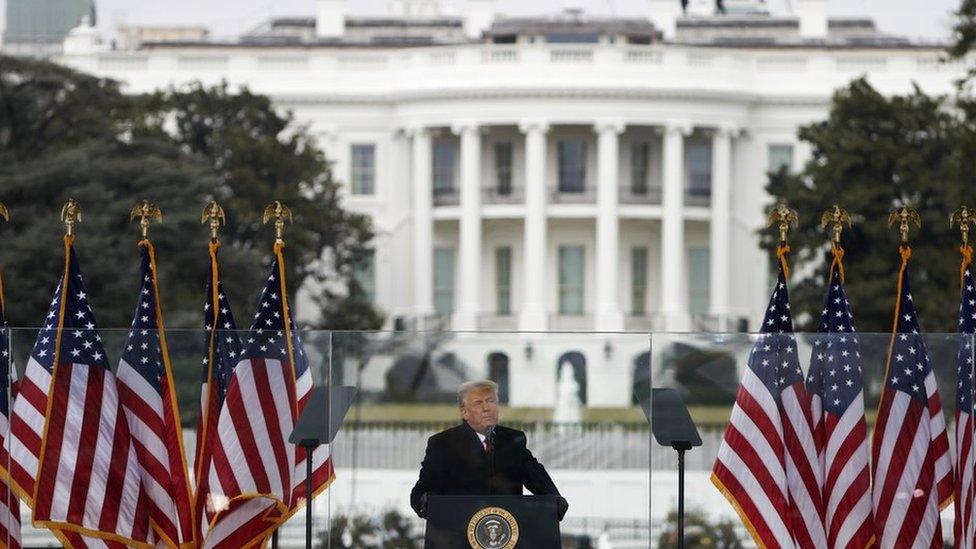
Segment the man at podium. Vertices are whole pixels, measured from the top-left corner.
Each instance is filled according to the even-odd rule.
[[[464,382],[458,389],[458,403],[462,421],[459,425],[429,437],[418,480],[411,492],[411,505],[420,518],[426,518],[427,499],[429,495],[522,495],[523,487],[536,495],[560,495],[551,477],[528,449],[525,432],[498,425],[499,418],[498,387],[492,380]],[[569,507],[565,498],[558,497],[558,518],[562,519]]]

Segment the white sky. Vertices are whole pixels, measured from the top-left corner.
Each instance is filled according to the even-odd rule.
[[[100,27],[104,34],[109,34],[120,24],[202,25],[210,28],[212,35],[219,37],[237,36],[273,16],[311,16],[314,12],[314,0],[96,0]],[[961,0],[829,0],[829,14],[833,16],[865,16],[874,18],[882,32],[927,40],[947,40],[951,26],[951,14]],[[586,13],[606,15],[642,16],[647,14],[647,0],[498,0],[498,12],[507,15],[526,15],[555,13],[570,5],[582,7]],[[349,11],[355,14],[383,14],[387,0],[347,0]],[[798,0],[767,0],[771,10],[777,13],[789,13],[791,4]],[[447,10],[460,11],[465,0],[441,0]],[[0,7],[6,3],[0,0]]]

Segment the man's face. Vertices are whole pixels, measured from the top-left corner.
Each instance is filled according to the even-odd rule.
[[[477,432],[484,434],[489,426],[493,426],[498,424],[499,416],[499,408],[496,396],[491,389],[481,389],[479,390],[472,390],[465,395],[461,409],[462,419],[466,422]]]

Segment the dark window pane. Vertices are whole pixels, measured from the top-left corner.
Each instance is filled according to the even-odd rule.
[[[558,154],[559,180],[558,192],[569,193],[583,193],[585,189],[586,155],[586,143],[582,140],[564,140],[558,142],[557,150]]]

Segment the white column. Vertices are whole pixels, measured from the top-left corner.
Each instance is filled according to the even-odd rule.
[[[549,124],[539,121],[520,122],[519,128],[525,135],[525,152],[526,158],[525,181],[525,210],[523,259],[524,269],[523,298],[519,315],[519,329],[523,331],[547,330],[547,317],[545,303],[546,287],[547,229],[546,200],[546,135]]]
[[[689,308],[683,212],[684,198],[684,138],[691,133],[690,125],[670,124],[665,127],[663,145],[663,178],[661,252],[661,313],[664,318],[666,331],[687,331],[691,327]]]
[[[598,136],[597,166],[598,172],[597,195],[596,252],[596,285],[595,330],[600,331],[619,331],[624,329],[624,320],[619,301],[619,218],[618,213],[619,163],[619,135],[624,131],[624,124],[620,121],[601,121],[595,126]]]
[[[433,294],[433,241],[431,136],[427,128],[414,128],[412,132],[413,227],[414,313],[418,319],[420,328],[424,328],[424,320],[434,313]]]
[[[481,237],[481,191],[480,187],[481,153],[481,143],[480,128],[474,123],[456,124],[451,130],[460,135],[460,174],[459,273],[459,306],[454,316],[452,328],[456,330],[477,330],[477,315],[481,311],[480,302],[481,283],[480,279],[482,246]]]
[[[732,128],[720,127],[714,133],[712,143],[711,210],[709,248],[710,265],[709,276],[709,314],[718,319],[718,326],[721,331],[728,331],[728,318],[730,311],[730,301],[731,195],[731,182]]]

